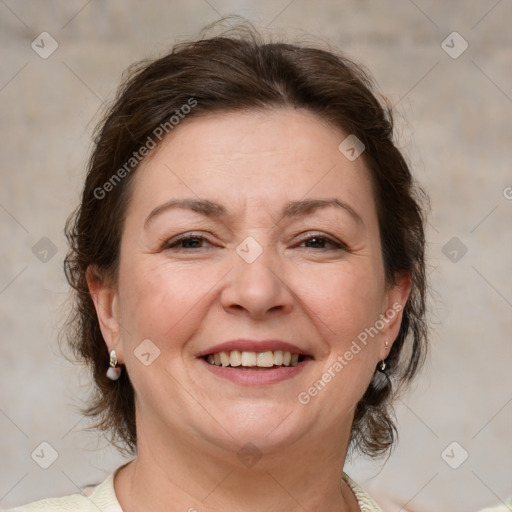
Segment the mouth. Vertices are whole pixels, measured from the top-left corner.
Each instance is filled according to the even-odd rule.
[[[245,386],[259,386],[272,385],[292,380],[304,371],[314,359],[313,354],[309,353],[305,349],[287,341],[276,339],[262,339],[258,340],[244,339],[236,339],[212,346],[195,355],[204,364],[206,369],[217,378],[223,379],[235,384]]]
[[[233,351],[222,351],[204,355],[202,358],[211,365],[228,368],[236,368],[237,370],[258,371],[270,370],[285,367],[294,367],[305,361],[313,359],[306,355],[283,350],[276,350],[274,351],[268,350],[260,352],[232,350]]]

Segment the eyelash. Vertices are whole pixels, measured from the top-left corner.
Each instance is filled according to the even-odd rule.
[[[334,248],[330,249],[321,248],[321,250],[342,250],[349,251],[348,247],[344,243],[336,241],[329,237],[322,235],[311,235],[306,237],[299,241],[299,243],[303,243],[314,239],[317,240],[321,240],[329,244]],[[208,242],[208,239],[206,237],[199,235],[185,235],[170,241],[165,244],[163,248],[167,250],[170,249],[174,249],[178,244],[186,242],[192,240],[199,240]],[[184,250],[191,249],[201,249],[201,247],[187,248],[181,247],[180,249]]]

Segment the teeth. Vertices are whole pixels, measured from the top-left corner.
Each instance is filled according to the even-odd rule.
[[[256,366],[257,364],[257,354],[254,352],[249,352],[243,351],[241,355],[241,364],[246,367],[249,366]]]
[[[262,367],[272,367],[274,364],[274,355],[272,351],[268,351],[264,352],[258,353],[257,358],[257,366]]]
[[[296,366],[299,362],[299,354],[293,354],[288,351],[267,351],[261,352],[239,351],[235,350],[230,352],[224,351],[208,355],[207,360],[209,363],[218,366],[227,366],[236,367],[240,366],[247,367],[256,367],[269,368],[275,366]]]
[[[235,350],[230,352],[229,362],[231,367],[237,367],[241,365],[242,360],[240,351]]]
[[[220,355],[220,359],[222,366],[229,366],[230,362],[230,356],[225,352],[221,352]]]

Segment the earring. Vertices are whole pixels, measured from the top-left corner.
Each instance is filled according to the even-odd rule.
[[[377,370],[381,372],[382,373],[386,373],[386,370],[389,370],[390,368],[389,364],[387,363],[385,359],[381,361],[380,361],[378,365],[377,366]],[[389,349],[389,345],[387,340],[385,343],[385,347],[386,353]]]
[[[121,368],[117,366],[118,362],[115,350],[111,350],[110,355],[109,364],[110,366],[107,371],[106,374],[109,379],[114,381],[118,379],[119,379],[121,372]]]
[[[387,371],[389,368],[389,366],[384,359],[378,365],[376,369],[382,373],[386,373],[386,369]]]

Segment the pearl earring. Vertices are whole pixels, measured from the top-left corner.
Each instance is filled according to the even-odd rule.
[[[390,367],[386,360],[381,360],[377,366],[377,370],[381,372],[382,373],[386,373],[386,370],[389,370]],[[385,347],[386,353],[389,349],[389,345],[387,340],[385,343]]]
[[[121,372],[121,368],[117,366],[118,362],[115,350],[111,350],[110,354],[109,367],[106,373],[107,377],[111,380],[115,381],[115,380],[119,379]]]

